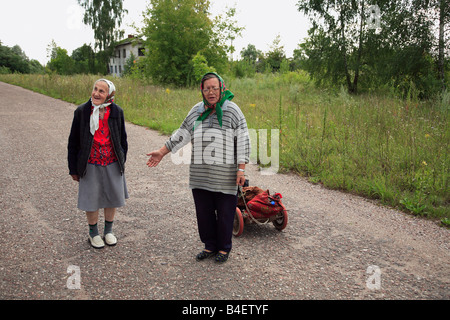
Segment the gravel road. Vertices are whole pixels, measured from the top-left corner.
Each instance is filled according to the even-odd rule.
[[[192,195],[188,187],[188,165],[174,165],[168,155],[157,168],[148,169],[146,153],[160,147],[168,137],[127,122],[129,149],[126,174],[130,197],[126,206],[119,210],[114,227],[118,240],[118,246],[95,250],[87,242],[87,223],[84,213],[77,209],[77,185],[68,174],[66,155],[67,141],[75,105],[0,82],[0,154],[1,164],[0,233],[0,300],[29,299],[74,299],[225,300],[384,299],[450,299],[450,269],[449,230],[441,227],[435,222],[418,219],[356,196],[326,189],[293,174],[261,175],[256,166],[248,165],[250,184],[281,193],[289,214],[289,222],[285,231],[279,232],[271,225],[246,225],[242,236],[233,240],[234,248],[227,263],[219,265],[212,260],[197,262],[194,257],[202,248],[197,231]],[[100,219],[99,227],[103,231],[103,223]]]

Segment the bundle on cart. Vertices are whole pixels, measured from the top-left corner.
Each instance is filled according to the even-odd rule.
[[[241,235],[244,228],[244,224],[250,224],[254,223],[259,224],[264,224],[272,222],[276,229],[280,231],[285,229],[288,220],[287,211],[281,200],[283,196],[279,193],[270,194],[269,190],[264,191],[263,189],[255,186],[249,186],[247,187],[239,188],[239,195],[233,229],[233,235],[237,237]]]

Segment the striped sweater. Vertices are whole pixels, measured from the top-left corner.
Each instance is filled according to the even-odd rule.
[[[248,163],[250,155],[250,142],[246,120],[240,108],[234,103],[227,100],[222,107],[223,112],[222,127],[219,124],[216,113],[212,113],[201,123],[196,121],[201,114],[205,111],[204,103],[200,102],[192,108],[178,130],[172,136],[165,144],[169,151],[176,153],[191,141],[191,151],[190,173],[189,186],[192,189],[201,189],[235,195],[237,194],[236,176],[238,167],[238,164]]]

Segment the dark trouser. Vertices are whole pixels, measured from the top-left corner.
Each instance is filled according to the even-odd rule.
[[[230,252],[232,247],[232,235],[234,218],[237,204],[237,195],[231,195],[199,189],[192,189],[196,210],[198,226],[201,241],[205,244],[205,249],[211,251],[219,251]]]

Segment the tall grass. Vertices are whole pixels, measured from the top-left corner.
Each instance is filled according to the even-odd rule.
[[[259,75],[250,79],[226,79],[227,85],[235,94],[234,102],[238,104],[246,116],[249,128],[258,129],[280,129],[280,164],[283,169],[293,171],[307,177],[314,183],[321,183],[326,187],[343,190],[379,200],[385,204],[425,217],[442,219],[446,221],[450,218],[449,171],[450,167],[449,150],[450,137],[449,116],[449,92],[431,101],[420,101],[414,98],[400,99],[391,94],[374,93],[351,96],[345,90],[333,91],[317,88],[310,82],[307,75],[300,71],[276,75]],[[117,89],[116,101],[124,110],[128,121],[157,130],[165,134],[170,134],[177,129],[191,107],[202,99],[198,89],[165,88],[147,85],[135,79],[114,79]],[[77,104],[81,104],[89,99],[95,76],[79,76],[65,77],[54,75],[0,75],[0,80],[21,86]]]

